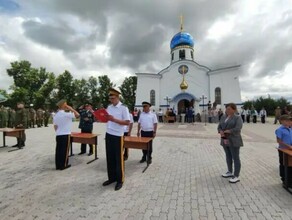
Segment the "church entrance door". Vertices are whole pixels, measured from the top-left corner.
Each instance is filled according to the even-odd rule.
[[[188,101],[190,100],[183,99],[179,101],[177,106],[178,114],[184,114],[186,113],[186,109],[190,107],[193,107],[194,105],[194,100]]]

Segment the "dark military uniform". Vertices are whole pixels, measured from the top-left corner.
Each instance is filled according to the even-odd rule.
[[[23,129],[27,128],[27,113],[26,109],[22,108],[18,108],[15,114],[15,128],[18,129],[18,128]],[[25,131],[23,131],[22,137],[18,138],[17,137],[18,145],[19,145],[23,147],[25,144],[26,138]]]
[[[80,128],[82,133],[92,133],[94,120],[94,117],[93,113],[89,110],[84,109],[80,109],[79,112],[80,116],[80,120],[79,127]],[[80,154],[82,154],[86,153],[86,144],[81,144],[81,150]],[[89,145],[90,147],[89,155],[93,154],[93,145]]]
[[[50,110],[45,110],[44,115],[44,123],[45,127],[49,127],[48,126],[49,119],[51,115],[49,111]]]

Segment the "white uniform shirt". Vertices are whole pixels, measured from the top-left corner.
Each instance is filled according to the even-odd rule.
[[[120,102],[115,106],[113,105],[109,105],[107,109],[107,112],[115,118],[117,119],[124,120],[130,120],[129,111],[127,107],[125,106]],[[117,123],[110,121],[108,121],[107,124],[107,133],[116,136],[123,136],[124,132],[124,125],[121,125]]]
[[[53,118],[53,124],[56,125],[57,125],[56,135],[58,136],[61,135],[67,135],[71,134],[71,131],[72,121],[75,117],[74,113],[72,112],[66,112],[63,110],[59,110],[55,115]]]
[[[138,123],[140,123],[141,129],[141,130],[146,131],[154,131],[154,124],[157,123],[158,123],[156,114],[152,113],[154,112],[149,111],[148,113],[143,112],[141,113],[139,118]]]
[[[124,128],[124,133],[127,132],[129,132],[129,126],[131,125],[125,125]],[[131,114],[129,114],[130,118],[130,124],[133,124],[134,123],[133,119],[133,115]]]

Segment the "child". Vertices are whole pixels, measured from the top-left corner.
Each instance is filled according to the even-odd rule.
[[[283,115],[280,117],[280,121],[281,125],[275,132],[277,140],[278,145],[279,144],[278,148],[281,149],[291,149],[292,151],[292,127],[291,129],[292,121],[292,117],[288,115]],[[279,163],[280,163],[279,167],[281,179],[283,182],[284,184],[286,176],[285,178],[283,159],[283,151],[282,153],[279,149],[278,154],[279,152]],[[292,167],[288,167],[288,186],[286,187],[292,187]]]

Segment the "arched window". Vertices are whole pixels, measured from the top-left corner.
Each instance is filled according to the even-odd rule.
[[[150,92],[150,104],[153,106],[155,106],[155,92],[156,91],[152,90]]]
[[[185,59],[185,50],[180,50],[179,53],[179,59]]]
[[[215,89],[215,100],[216,104],[221,104],[221,88],[217,87]]]
[[[174,53],[172,53],[172,62],[174,59]]]
[[[194,60],[193,51],[191,51],[191,59]]]

